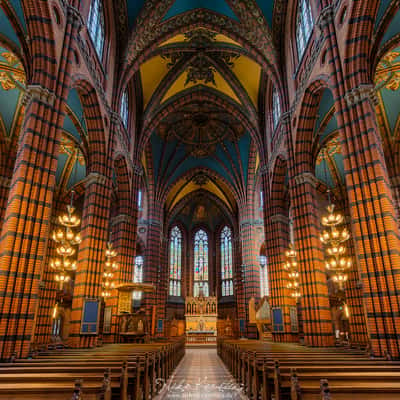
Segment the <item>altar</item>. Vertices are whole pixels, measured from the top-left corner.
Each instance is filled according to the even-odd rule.
[[[217,336],[217,318],[218,320],[217,306],[218,302],[216,297],[208,297],[200,296],[198,297],[187,297],[185,302],[186,338],[188,343],[215,343]]]

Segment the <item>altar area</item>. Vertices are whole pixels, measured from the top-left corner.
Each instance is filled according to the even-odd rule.
[[[217,335],[217,319],[218,321],[217,297],[208,297],[200,296],[198,297],[187,297],[185,303],[185,334],[187,343],[216,343]]]

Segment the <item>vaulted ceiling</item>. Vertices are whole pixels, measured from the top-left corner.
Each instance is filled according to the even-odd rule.
[[[259,109],[264,100],[259,97],[267,79],[276,79],[276,64],[277,56],[271,35],[275,1],[234,2],[229,0],[169,0],[161,2],[126,0],[124,4],[127,14],[126,26],[125,75],[135,82],[136,98],[140,112],[143,116],[137,141],[147,178],[155,189],[155,198],[166,202],[166,211],[170,211],[186,197],[197,191],[206,191],[220,200],[231,213],[236,213],[238,201],[246,199],[248,187],[254,185],[255,174],[259,158],[257,149],[262,141],[260,134]]]

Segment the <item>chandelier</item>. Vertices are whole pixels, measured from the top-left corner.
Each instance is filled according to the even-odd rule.
[[[344,216],[339,212],[335,212],[335,205],[330,203],[327,207],[328,213],[322,217],[321,222],[323,226],[327,228],[322,233],[320,237],[321,242],[325,245],[326,257],[325,256],[326,269],[331,272],[333,281],[338,284],[339,289],[343,289],[345,283],[348,279],[347,271],[352,267],[352,258],[346,255],[347,249],[345,244],[350,238],[350,234],[347,228],[339,226],[344,223]]]
[[[102,288],[103,286],[102,297],[106,298],[111,296],[111,291],[115,286],[114,277],[114,273],[119,267],[118,263],[111,261],[119,254],[113,248],[112,243],[109,241],[107,244],[105,265],[103,275],[103,279]]]
[[[55,280],[60,284],[60,290],[62,290],[65,283],[69,281],[71,277],[70,274],[77,269],[77,265],[75,257],[76,251],[75,247],[81,243],[81,238],[80,233],[76,233],[74,230],[80,225],[80,219],[74,214],[75,210],[73,203],[74,192],[72,189],[71,196],[71,203],[67,207],[67,212],[58,217],[59,228],[53,231],[51,237],[56,244],[56,252],[57,256],[53,257],[50,261],[50,266],[55,272]]]
[[[301,295],[300,290],[299,277],[297,257],[297,253],[294,249],[292,244],[290,244],[288,249],[285,253],[286,261],[284,265],[284,269],[288,272],[288,282],[287,287],[291,292],[291,296],[297,300],[299,299]]]

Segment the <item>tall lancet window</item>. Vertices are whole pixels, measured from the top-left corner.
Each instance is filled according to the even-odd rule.
[[[200,292],[205,296],[209,296],[208,269],[208,237],[207,233],[203,230],[198,230],[195,235],[194,240],[194,283],[193,294],[195,297],[199,296]]]
[[[143,281],[143,270],[144,260],[143,256],[139,256],[141,255],[135,257],[135,262],[133,274],[133,282],[136,283],[142,283]],[[142,292],[138,291],[134,291],[133,294],[133,299],[136,300],[140,300],[142,296]]]
[[[87,25],[88,31],[93,43],[100,60],[102,59],[103,55],[104,44],[105,38],[105,28],[103,7],[102,0],[92,0],[91,3]]]
[[[298,11],[297,16],[296,35],[298,55],[299,59],[301,59],[303,55],[311,35],[313,28],[313,21],[311,9],[310,5],[309,0],[299,0]]]
[[[268,275],[267,258],[264,254],[259,256],[260,268],[260,293],[261,297],[268,296],[269,296],[269,284]]]
[[[181,280],[182,258],[182,234],[179,228],[176,225],[171,231],[170,235],[169,256],[170,279],[169,288],[169,294],[172,296],[181,296]]]
[[[221,286],[222,296],[229,296],[233,295],[233,259],[232,252],[232,233],[230,228],[226,226],[223,229],[221,233]]]
[[[273,122],[273,126],[274,130],[275,130],[279,122],[281,115],[281,106],[279,94],[278,90],[274,87],[273,91],[272,100],[272,110]]]
[[[127,91],[125,91],[122,96],[121,102],[120,115],[125,128],[129,128],[128,127],[129,110],[128,112],[129,105],[128,95]]]

